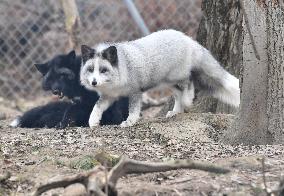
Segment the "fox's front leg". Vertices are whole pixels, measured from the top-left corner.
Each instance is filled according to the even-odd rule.
[[[98,126],[102,117],[103,112],[114,102],[114,100],[113,98],[105,97],[101,96],[95,105],[91,113],[89,120],[89,125],[90,127],[94,127]]]
[[[126,121],[123,121],[120,126],[122,127],[126,127],[134,125],[139,119],[140,117],[141,108],[142,98],[142,94],[140,93],[135,93],[137,94],[130,95],[129,98],[129,115]]]

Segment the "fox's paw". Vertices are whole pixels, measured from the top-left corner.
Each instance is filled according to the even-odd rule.
[[[125,128],[126,127],[130,127],[134,125],[136,123],[134,121],[126,120],[127,121],[123,121],[120,125],[120,127]]]
[[[166,115],[166,118],[170,118],[178,114],[177,112],[172,111],[168,111]]]
[[[89,124],[90,129],[91,128],[94,128],[99,126],[99,123],[95,123],[97,124]]]
[[[99,122],[95,121],[89,121],[89,127],[91,128],[98,127],[99,126]]]
[[[97,114],[92,112],[90,116],[89,121],[88,120],[89,126],[90,128],[97,127],[99,126],[101,118],[100,117],[96,115]]]

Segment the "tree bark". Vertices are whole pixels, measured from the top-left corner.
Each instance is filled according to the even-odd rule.
[[[267,15],[267,26],[268,48],[267,46],[268,54],[268,60],[269,64],[268,69],[268,94],[267,101],[268,127],[268,131],[274,139],[275,143],[284,143],[284,8],[282,4],[282,7],[276,4],[274,6],[270,1],[270,3]],[[280,0],[279,3],[283,3],[284,2]]]
[[[284,139],[284,109],[284,47],[284,13],[277,1],[270,1],[266,4],[264,1],[246,0],[244,5],[249,21],[251,31],[253,35],[256,48],[260,56],[260,60],[257,59],[254,53],[251,41],[246,28],[244,34],[243,57],[243,63],[244,67],[240,111],[237,119],[231,129],[224,137],[224,142],[232,144],[238,144],[242,143],[247,145],[262,144],[283,143]]]
[[[197,35],[197,41],[210,51],[217,60],[222,64],[224,68],[232,74],[238,77],[240,72],[241,65],[242,59],[242,9],[241,11],[239,0],[203,0],[202,5],[203,17],[201,21]],[[237,110],[229,106],[220,102],[213,98],[198,96],[197,94],[197,99],[194,103],[194,105],[191,111],[202,112],[233,113]]]

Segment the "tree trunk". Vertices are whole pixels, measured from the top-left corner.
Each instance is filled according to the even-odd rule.
[[[284,143],[284,7],[277,5],[273,5],[270,1],[270,3],[267,15],[267,25],[268,48],[267,46],[268,54],[268,60],[269,64],[268,69],[268,90],[267,103],[268,125],[268,134],[271,134],[275,143]],[[277,2],[284,3],[281,0]]]
[[[239,76],[242,59],[242,14],[240,6],[239,0],[204,0],[202,4],[203,17],[200,24],[197,36],[197,41],[209,50],[210,50],[214,57],[222,64],[224,68],[232,74],[238,77]],[[191,111],[204,112],[232,113],[236,110],[227,105],[220,102],[213,98],[198,96],[197,94],[197,99],[194,103],[194,105]]]
[[[61,0],[61,2],[65,17],[65,24],[66,30],[68,34],[69,38],[68,43],[69,45],[67,49],[66,48],[66,52],[70,52],[68,51],[75,49],[79,50],[79,40],[78,36],[80,27],[80,18],[75,0]]]
[[[256,48],[260,56],[260,60],[257,59],[253,50],[252,43],[246,28],[244,34],[243,57],[243,64],[244,68],[240,110],[238,117],[230,131],[224,136],[224,141],[231,144],[238,144],[242,143],[247,145],[280,143],[284,143],[284,109],[284,47],[284,14],[279,5],[273,1],[268,1],[267,5],[264,1],[246,0],[244,6],[248,17],[251,31],[254,36],[254,40]]]

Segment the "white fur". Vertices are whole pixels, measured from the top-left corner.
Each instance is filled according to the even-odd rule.
[[[230,74],[228,73],[225,77],[224,75],[223,86],[225,87],[220,89],[220,90],[213,94],[214,97],[218,99],[219,99],[225,103],[230,104],[236,107],[238,107],[240,103],[240,93],[239,84],[239,80]]]
[[[20,118],[18,117],[12,121],[9,125],[11,127],[15,128],[19,126],[20,124]]]
[[[88,61],[82,66],[81,73],[81,83],[89,89],[98,91],[100,95],[103,95],[91,114],[89,122],[90,126],[97,125],[100,119],[102,111],[97,111],[106,107],[98,106],[102,103],[101,99],[111,100],[110,103],[121,96],[129,96],[130,100],[130,113],[128,119],[120,125],[122,126],[130,126],[136,123],[139,118],[141,107],[141,98],[142,94],[141,89],[146,89],[159,86],[167,86],[174,90],[175,103],[173,111],[169,111],[167,116],[171,116],[185,111],[183,110],[191,105],[194,97],[194,85],[189,79],[193,70],[199,70],[205,75],[220,83],[220,88],[213,92],[213,96],[225,102],[234,106],[238,106],[240,101],[240,93],[238,79],[226,72],[207,50],[195,41],[182,33],[174,30],[162,30],[137,40],[128,42],[109,44],[99,44],[95,49],[97,53],[102,52],[110,46],[115,46],[117,50],[118,62],[118,67],[112,66],[109,62],[98,55]],[[108,75],[99,73],[99,68],[103,66],[108,67],[109,71]],[[86,70],[90,66],[94,66],[94,72],[90,73]],[[94,88],[91,84],[94,79],[99,83]],[[178,84],[183,90],[178,90],[173,87]]]

